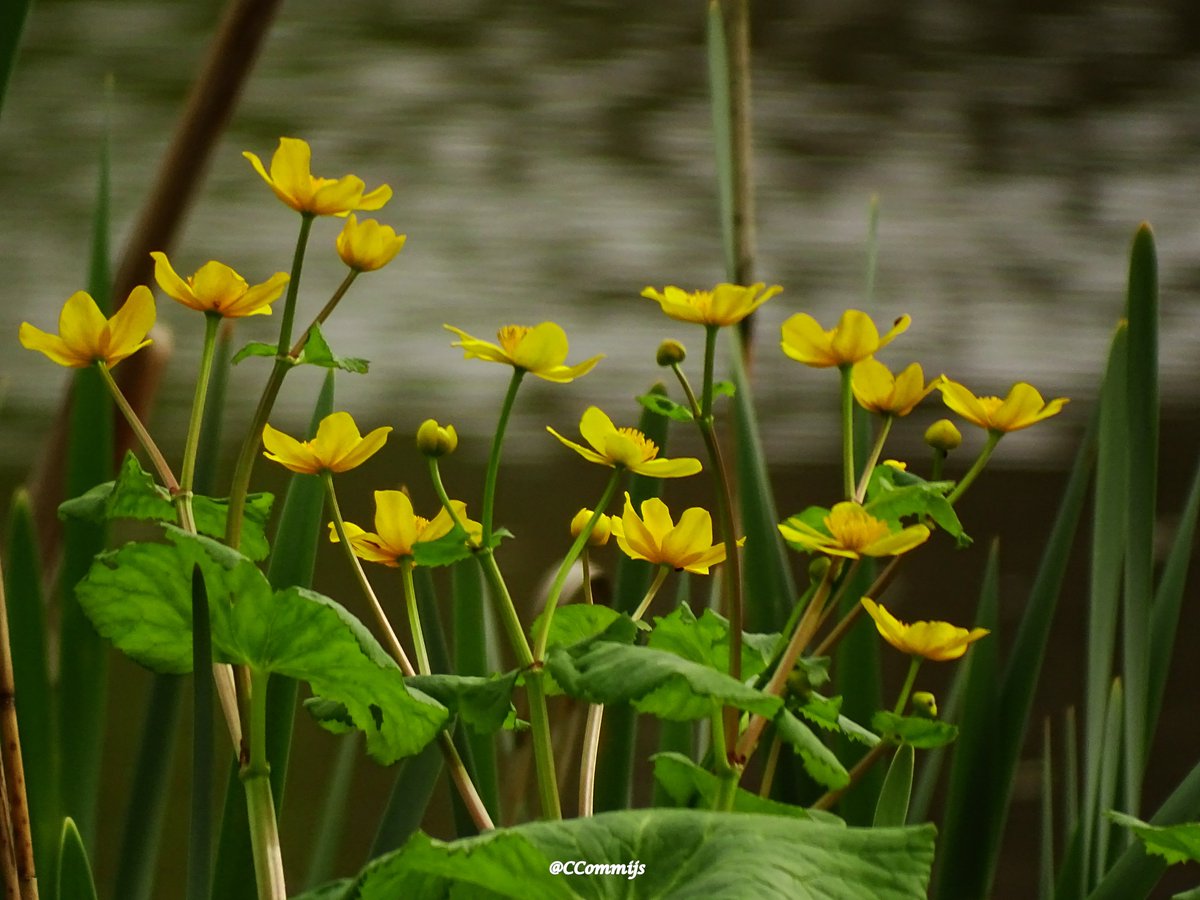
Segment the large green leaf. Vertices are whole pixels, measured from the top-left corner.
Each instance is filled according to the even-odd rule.
[[[96,522],[122,518],[173,523],[177,521],[176,507],[169,491],[155,483],[153,477],[142,469],[133,453],[128,452],[116,480],[99,484],[80,496],[64,502],[59,506],[59,516],[65,518],[74,517]],[[255,493],[247,497],[244,513],[243,535],[240,548],[252,560],[263,560],[270,550],[264,533],[274,499],[270,493]],[[196,494],[193,498],[193,511],[197,530],[202,534],[216,538],[224,537],[228,511],[228,502]]]
[[[943,721],[917,716],[901,716],[889,711],[883,710],[877,712],[872,719],[872,727],[881,733],[891,735],[912,746],[921,749],[933,749],[947,745],[957,739],[958,729],[955,725]]]
[[[721,778],[699,766],[686,756],[676,752],[659,752],[652,757],[655,781],[667,792],[675,806],[683,807],[699,805],[710,809],[721,789]],[[834,815],[772,800],[738,787],[733,801],[733,811],[818,820],[828,823],[844,824]]]
[[[414,676],[407,679],[408,685],[437,700],[479,734],[491,734],[503,728],[513,713],[511,698],[518,674],[515,670],[508,673],[492,675],[488,677],[433,674],[426,676]]]
[[[649,647],[670,652],[696,663],[724,672],[729,670],[729,655],[730,636],[728,620],[711,609],[706,609],[698,620],[687,605],[681,605],[667,616],[656,619],[654,629],[646,643]],[[754,678],[763,671],[771,659],[778,635],[743,634],[742,676],[745,681]]]
[[[934,831],[931,826],[888,829],[848,829],[794,818],[747,813],[715,813],[690,810],[659,809],[618,812],[561,822],[528,824],[449,844],[418,835],[401,850],[369,865],[346,896],[361,900],[422,900],[449,897],[452,884],[466,891],[452,896],[526,898],[653,898],[659,900],[706,897],[753,897],[757,900],[842,900],[924,898],[933,852]],[[550,863],[576,861],[629,868],[606,875],[551,875]]]
[[[1120,826],[1126,827],[1141,839],[1147,851],[1160,856],[1172,865],[1187,862],[1200,862],[1200,822],[1192,822],[1166,826],[1157,826],[1144,822],[1138,818],[1114,811],[1108,811],[1107,816]]]
[[[903,517],[931,518],[937,525],[954,539],[959,547],[969,546],[972,540],[963,530],[960,520],[945,495],[953,488],[953,481],[929,482],[913,474],[888,465],[880,465],[873,470],[868,489],[866,508],[874,517],[894,522]]]
[[[712,668],[692,662],[669,652],[607,640],[611,630],[603,636],[567,648],[556,648],[549,653],[546,666],[566,693],[596,703],[632,702],[640,710],[668,720],[680,721],[705,718],[723,704],[772,717],[780,707],[780,698],[762,693]]]
[[[825,745],[818,735],[799,719],[785,709],[776,721],[777,732],[781,740],[789,744],[801,758],[805,770],[818,783],[831,790],[838,790],[847,786],[849,782],[849,776],[845,768],[831,749]]]

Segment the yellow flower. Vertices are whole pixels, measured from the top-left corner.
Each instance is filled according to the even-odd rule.
[[[588,539],[588,546],[599,547],[606,546],[612,534],[612,523],[617,518],[602,514],[598,518]],[[570,533],[573,538],[577,538],[583,531],[593,514],[592,509],[582,508],[573,518],[570,524]]]
[[[514,325],[503,326],[498,333],[499,345],[478,339],[453,326],[443,325],[446,329],[456,334],[461,339],[451,345],[463,348],[465,359],[478,359],[507,364],[529,372],[545,380],[558,383],[567,383],[589,372],[604,355],[598,355],[574,366],[565,365],[569,347],[566,335],[560,326],[552,322],[545,322],[533,327]]]
[[[1023,382],[1014,384],[1005,399],[994,396],[976,396],[964,386],[943,377],[938,386],[946,406],[973,424],[993,432],[1005,433],[1026,428],[1042,420],[1058,414],[1067,402],[1068,398],[1057,398],[1047,402],[1033,386]]]
[[[650,498],[641,504],[641,518],[635,512],[630,496],[626,491],[623,517],[612,516],[612,531],[620,547],[629,557],[699,574],[708,574],[710,567],[724,561],[726,557],[724,544],[712,544],[712,523],[710,514],[702,508],[689,508],[682,513],[678,525],[674,523],[666,504],[659,498]]]
[[[920,621],[910,624],[899,621],[885,608],[867,597],[862,597],[861,603],[873,620],[881,636],[894,647],[902,652],[934,661],[946,661],[961,658],[970,644],[989,634],[988,629],[978,628],[968,630],[943,621]]]
[[[609,417],[594,405],[585,411],[580,422],[580,433],[592,449],[582,446],[563,437],[552,428],[546,428],[554,437],[589,461],[612,467],[623,467],[634,473],[663,478],[688,476],[699,472],[702,468],[699,460],[694,458],[667,459],[657,457],[659,447],[639,430],[627,427],[616,428]]]
[[[907,314],[898,318],[888,332],[880,338],[876,327],[868,315],[858,310],[851,309],[845,311],[835,329],[826,332],[809,314],[800,313],[792,316],[782,324],[782,350],[791,358],[812,367],[829,367],[853,364],[870,357],[908,328],[911,320]]]
[[[403,559],[411,559],[415,544],[435,541],[450,533],[454,527],[454,520],[444,507],[432,520],[415,515],[410,498],[403,491],[375,491],[375,533],[368,532],[351,522],[344,523],[347,538],[354,552],[359,558],[397,568]],[[451,500],[451,506],[459,519],[463,521],[471,538],[478,539],[482,532],[481,525],[466,518],[466,503]],[[330,540],[335,543],[339,541],[334,523],[329,522]]]
[[[80,291],[68,298],[60,314],[58,335],[49,334],[27,322],[21,324],[18,337],[25,348],[42,352],[53,361],[67,367],[83,368],[100,361],[111,367],[151,342],[146,336],[154,324],[156,315],[154,299],[148,287],[138,286],[132,290],[123,306],[108,320],[88,293]]]
[[[886,521],[875,518],[857,503],[846,501],[836,504],[823,520],[824,531],[811,526],[794,517],[778,526],[783,537],[796,548],[806,552],[817,552],[849,558],[895,556],[905,553],[924,542],[931,535],[928,527],[919,523],[894,532]]]
[[[243,317],[253,315],[270,315],[272,303],[279,298],[290,277],[286,272],[278,272],[261,284],[250,286],[242,276],[228,266],[216,261],[209,261],[185,280],[178,275],[163,252],[155,251],[150,254],[155,261],[155,277],[160,287],[166,294],[189,308],[204,312],[214,312],[226,317]]]
[[[366,194],[364,182],[356,176],[346,175],[339,179],[318,178],[312,175],[310,167],[311,149],[307,142],[299,139],[283,137],[272,158],[269,175],[256,153],[245,151],[243,155],[272,189],[278,198],[292,208],[304,214],[344,216],[353,210],[377,210],[386,204],[392,196],[392,189],[385,184]]]
[[[392,427],[379,427],[363,437],[349,412],[336,412],[321,420],[315,437],[310,441],[299,441],[273,428],[269,424],[264,426],[262,438],[266,457],[281,464],[292,471],[305,474],[317,474],[325,471],[342,472],[357,467],[382,448]]]
[[[368,219],[359,224],[354,215],[350,215],[336,240],[336,246],[340,257],[347,266],[361,272],[378,270],[391,261],[405,244],[407,235],[397,235],[392,227],[379,224],[378,220]]]
[[[781,292],[782,288],[776,285],[765,289],[765,283],[757,283],[748,287],[725,283],[717,284],[711,291],[697,291],[687,292],[675,286],[667,286],[661,292],[651,287],[645,287],[640,296],[657,301],[666,315],[676,320],[707,325],[727,326],[739,322],[772,297]]]
[[[854,395],[861,406],[869,411],[891,416],[906,416],[935,388],[934,381],[925,386],[923,370],[919,363],[912,363],[896,376],[886,366],[871,357],[855,363],[852,369],[851,384]]]

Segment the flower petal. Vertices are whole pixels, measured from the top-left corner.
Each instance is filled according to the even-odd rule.
[[[536,374],[562,365],[568,353],[568,341],[565,333],[560,326],[552,322],[543,322],[526,333],[517,344],[512,354],[513,364]]]
[[[101,348],[105,355],[108,365],[114,365],[151,342],[145,338],[156,321],[156,309],[152,293],[147,286],[137,285],[130,293],[125,302],[104,327],[102,343],[107,345]]]
[[[832,334],[823,330],[813,317],[805,313],[797,313],[787,319],[781,326],[782,335],[781,348],[786,355],[795,360],[813,367],[829,367],[838,365],[839,361],[832,349]]]
[[[862,549],[862,553],[867,556],[877,557],[886,556],[898,556],[918,546],[926,541],[930,535],[930,531],[928,527],[922,524],[910,526],[873,542]]]
[[[863,408],[873,412],[891,412],[893,394],[896,388],[896,381],[888,367],[873,358],[866,358],[854,364],[851,373],[851,387],[855,397]]]
[[[641,519],[652,538],[654,545],[661,549],[666,538],[675,526],[667,506],[660,498],[651,497],[641,503]]]
[[[155,262],[155,278],[160,288],[170,297],[193,309],[204,310],[203,306],[196,297],[191,287],[184,279],[179,276],[169,261],[165,253],[158,251],[152,251],[151,255]]]
[[[323,183],[313,191],[307,205],[308,210],[318,215],[330,215],[345,214],[359,207],[365,185],[361,179],[353,175],[347,175],[337,180],[322,179]]]
[[[456,334],[460,340],[451,344],[463,349],[465,359],[477,358],[500,363],[511,364],[512,360],[500,347],[492,343],[475,338],[464,331],[445,323],[444,328]]]
[[[547,370],[532,372],[538,377],[554,383],[568,383],[590,372],[600,360],[604,358],[604,353],[572,366],[560,365]]]
[[[590,406],[582,415],[579,426],[580,434],[595,451],[602,454],[605,450],[609,435],[616,433],[617,429],[608,415],[595,406]]]
[[[64,305],[59,317],[59,336],[71,351],[81,356],[88,356],[94,360],[104,356],[101,344],[101,336],[107,321],[94,300],[88,293],[80,291],[70,296]]]
[[[263,427],[262,442],[265,449],[264,456],[279,463],[292,471],[307,474],[315,474],[325,468],[311,447],[274,428],[268,424]]]
[[[631,472],[652,477],[665,478],[684,477],[696,474],[702,470],[701,460],[694,458],[680,458],[674,459],[659,458],[642,462],[628,468]]]
[[[313,181],[311,173],[311,148],[305,140],[286,137],[281,137],[279,145],[272,158],[269,180],[276,192],[284,202],[301,212],[310,211],[310,203],[313,192]]]
[[[838,360],[839,364],[855,363],[872,355],[881,345],[879,335],[875,325],[867,314],[855,309],[849,309],[844,311],[831,340],[831,352]]]
[[[362,440],[359,430],[351,415],[347,412],[339,411],[326,416],[319,424],[316,434],[311,443],[315,453],[322,461],[323,467],[335,470],[334,465],[351,452]]]
[[[547,426],[547,431],[555,437],[563,444],[573,450],[584,458],[590,462],[612,466],[611,462],[605,457],[588,448],[582,446],[564,437],[553,429]]]
[[[91,365],[93,361],[91,356],[78,354],[65,344],[59,336],[47,333],[27,322],[22,322],[19,331],[19,340],[25,348],[41,352],[59,365],[76,368],[82,368]]]
[[[911,323],[911,317],[905,314],[895,320],[891,329],[878,340],[877,349],[881,348],[890,343],[893,339],[907,330]]]
[[[418,537],[417,524],[410,497],[401,490],[374,491],[375,507],[375,526],[382,542],[397,556],[407,556],[412,554],[412,548]]]
[[[976,396],[964,386],[948,379],[944,376],[937,386],[942,395],[943,401],[947,407],[968,421],[980,427],[987,428],[991,427],[990,417]]]
[[[382,448],[386,442],[388,436],[393,429],[390,425],[375,429],[364,436],[360,442],[346,454],[328,466],[335,472],[344,472],[359,466]]]
[[[266,281],[248,288],[243,296],[234,303],[222,310],[223,314],[228,317],[242,317],[250,315],[271,315],[271,304],[280,297],[291,276],[285,272],[277,272]]]
[[[713,535],[711,515],[704,508],[692,507],[683,512],[677,525],[667,533],[661,542],[664,558],[669,561],[677,568],[684,568],[709,552],[713,545]]]

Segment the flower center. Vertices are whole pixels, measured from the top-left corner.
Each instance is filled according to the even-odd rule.
[[[998,410],[1004,403],[1004,399],[994,396],[977,397],[978,402],[983,409],[989,422],[991,421]]]
[[[419,539],[430,524],[430,520],[424,517],[418,516],[414,516],[415,535]]]
[[[644,462],[656,459],[658,452],[658,446],[637,429],[630,427],[622,427],[617,429],[618,433],[627,437],[635,444],[635,461]]]
[[[887,523],[873,517],[857,504],[843,503],[837,505],[825,519],[824,522],[830,533],[844,549],[859,552],[890,533]]]
[[[502,327],[498,332],[498,337],[499,343],[504,352],[510,356],[514,354],[517,347],[529,332],[532,330],[530,326],[514,325],[508,325]]]

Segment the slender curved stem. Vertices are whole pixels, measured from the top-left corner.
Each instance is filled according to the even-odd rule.
[[[771,793],[783,742],[777,732],[772,741],[765,765],[759,792],[759,797],[769,798]]]
[[[841,378],[842,457],[843,461],[843,482],[844,492],[847,499],[852,499],[855,495],[854,437],[853,432],[854,408],[851,380],[852,365],[844,364],[839,367]]]
[[[983,470],[1004,433],[999,431],[989,431],[987,440],[984,447],[972,466],[959,482],[946,499],[952,505],[957,502]]]
[[[541,629],[535,637],[533,654],[535,660],[541,660],[544,656],[549,636],[551,624],[567,577],[576,560],[585,547],[598,520],[610,503],[615,492],[622,472],[622,468],[614,468],[602,495],[591,516],[569,549],[560,566],[549,592],[543,612]]]
[[[854,495],[854,501],[862,503],[866,495],[871,476],[882,453],[883,447],[890,432],[895,416],[884,414],[880,429],[870,455],[866,463]]]
[[[270,782],[270,767],[266,754],[266,725],[268,673],[252,669],[250,696],[250,733],[249,758],[241,768],[240,775],[245,789],[259,900],[286,900],[286,890],[279,837]]]
[[[97,361],[95,365],[99,371],[115,402],[121,411],[134,434],[149,458],[162,483],[173,496],[179,493],[180,485],[162,453],[115,381],[108,366],[102,361]]]
[[[835,804],[854,786],[861,781],[863,777],[893,746],[889,741],[881,740],[849,771],[849,780],[846,786],[838,790],[827,792],[811,805],[810,809],[823,810],[828,810]]]
[[[594,605],[594,599],[591,580],[592,579],[590,563],[590,555],[586,546],[585,546],[580,556],[581,571],[583,582],[583,594],[586,605]]]
[[[525,373],[524,369],[514,367],[513,374],[501,410],[493,440],[486,471],[482,513],[483,544],[490,545],[493,534],[493,522],[495,493],[504,436],[518,390]]]
[[[833,649],[862,613],[862,604],[855,604],[842,618],[831,632],[816,648],[813,655],[819,657],[830,655]],[[888,564],[863,595],[877,600],[890,584],[894,577],[901,563],[903,556],[895,556]]]
[[[907,703],[919,669],[923,658],[914,654],[911,659],[908,671],[893,711],[896,716],[902,716]]]
[[[431,675],[431,668],[420,619],[413,577],[413,563],[411,559],[401,560],[401,569],[404,587],[405,600],[414,644],[416,649],[418,670],[421,675]]]
[[[351,269],[322,309],[288,352],[288,356],[293,359],[298,358],[314,328],[324,324],[350,287],[360,272],[356,269]]]
[[[211,376],[217,335],[222,319],[220,314],[207,311],[204,341],[192,408],[189,423],[181,471],[180,488],[182,493],[189,494],[193,488],[195,468],[207,394]]]

